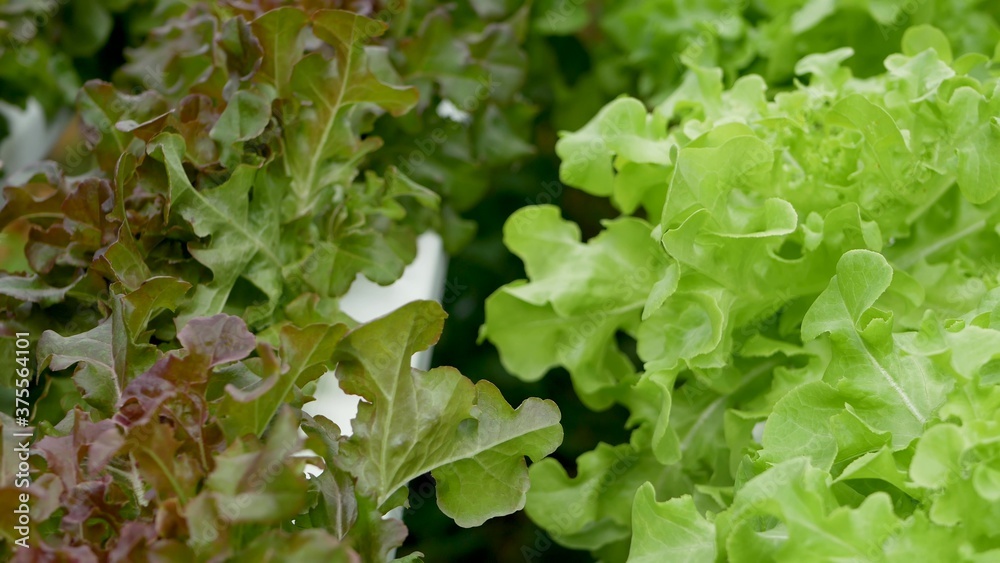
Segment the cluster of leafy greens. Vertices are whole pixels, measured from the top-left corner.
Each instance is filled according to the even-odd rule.
[[[526,513],[562,545],[594,552],[602,561],[990,560],[1000,554],[1000,358],[1000,167],[998,59],[977,52],[955,56],[946,34],[930,26],[914,26],[901,37],[901,52],[885,58],[883,74],[857,79],[848,66],[851,48],[806,56],[795,65],[796,87],[769,96],[765,79],[749,74],[724,87],[724,70],[691,61],[680,86],[651,111],[627,96],[609,103],[584,127],[559,139],[562,182],[593,195],[608,197],[624,216],[605,222],[601,234],[583,243],[579,228],[550,206],[525,207],[506,221],[505,244],[524,261],[528,279],[504,286],[488,300],[482,336],[497,346],[507,370],[531,382],[558,365],[568,371],[580,400],[594,410],[621,404],[629,410],[630,442],[597,447],[579,458],[572,474],[552,458],[533,465]]]
[[[431,186],[442,195],[441,229],[447,251],[454,252],[466,245],[475,233],[475,225],[458,217],[470,209],[495,188],[495,178],[535,153],[534,146],[527,140],[538,108],[522,94],[529,60],[523,46],[527,41],[529,1],[485,0],[447,4],[427,0],[406,2],[406,12],[394,15],[387,7],[375,12],[391,17],[390,32],[399,24],[399,29],[382,41],[405,83],[415,85],[421,94],[418,110],[398,119],[378,119],[373,133],[387,140],[385,147],[373,155],[374,166],[394,166],[424,185]]]
[[[855,48],[855,54],[846,64],[858,76],[871,76],[882,72],[882,60],[898,50],[906,28],[931,23],[946,33],[957,53],[991,52],[1000,37],[1000,6],[988,0],[859,0],[848,2],[825,0],[637,0],[608,2],[577,0],[540,0],[533,11],[532,26],[540,33],[575,37],[584,49],[591,65],[583,75],[554,83],[556,123],[559,127],[576,128],[603,103],[625,91],[655,105],[663,101],[682,79],[687,59],[706,67],[717,66],[723,70],[727,86],[740,75],[760,74],[772,89],[791,85],[796,63],[804,55],[827,52],[847,45]]]
[[[121,32],[125,42],[139,42],[158,21],[184,10],[183,4],[175,0],[54,0],[47,2],[34,2],[15,0],[2,0],[0,4],[0,100],[23,107],[29,96],[38,101],[49,118],[60,108],[70,108],[83,79],[102,73],[102,51],[109,43],[117,21],[125,25]],[[0,116],[0,141],[6,137],[6,121]]]
[[[39,473],[33,484],[33,537],[44,538],[29,550],[18,550],[13,561],[83,561],[202,560],[236,557],[259,561],[385,561],[407,535],[402,523],[383,514],[405,502],[407,481],[430,471],[438,482],[438,505],[463,527],[522,508],[528,480],[524,455],[537,460],[554,450],[561,437],[558,411],[553,403],[531,398],[514,411],[490,382],[473,383],[451,368],[437,368],[426,373],[410,369],[410,355],[435,343],[445,318],[436,302],[416,302],[351,331],[343,324],[285,325],[275,346],[252,335],[240,318],[223,314],[193,319],[177,334],[182,348],[164,352],[130,339],[130,325],[154,305],[129,294],[112,298],[113,316],[93,330],[66,338],[47,331],[39,343],[44,365],[57,370],[76,365],[77,384],[101,387],[56,426],[44,425],[34,461]],[[319,377],[335,364],[343,388],[364,398],[349,439],[325,417],[313,418],[299,411]],[[20,490],[7,485],[0,493],[13,506]],[[17,461],[5,454],[3,477],[13,476]],[[307,479],[307,463],[323,471]],[[5,416],[3,426],[8,430],[14,422]]]
[[[419,232],[462,224],[442,212],[442,198],[393,165],[378,173],[370,155],[384,144],[373,130],[419,106],[411,134],[421,135],[437,88],[477,81],[483,61],[508,57],[507,23],[459,34],[458,44],[477,58],[452,60],[467,67],[437,67],[424,60],[452,31],[395,40],[420,52],[394,62],[386,45],[370,44],[386,31],[386,23],[348,11],[233,1],[196,6],[152,31],[116,74],[115,84],[90,80],[77,95],[86,155],[73,165],[88,171],[76,176],[51,161],[21,172],[1,191],[0,227],[20,244],[0,255],[3,352],[9,354],[17,331],[37,337],[38,367],[32,522],[33,549],[16,551],[15,560],[125,561],[248,558],[255,561],[387,560],[406,535],[402,522],[382,516],[406,502],[408,481],[431,472],[442,511],[466,528],[523,508],[528,484],[525,455],[536,461],[552,452],[562,439],[558,408],[550,401],[528,399],[515,411],[488,381],[474,384],[452,368],[411,371],[410,358],[439,339],[445,315],[436,302],[415,302],[362,327],[339,311],[339,300],[359,273],[383,285],[395,281],[414,255]],[[343,390],[364,398],[349,438],[327,419],[302,414],[320,376],[334,368]],[[481,112],[457,129],[499,138],[514,131],[496,118],[506,99],[484,96]],[[14,444],[5,442],[0,474],[5,505],[16,500]],[[398,70],[436,83],[425,96],[404,82]],[[13,554],[13,524],[3,520],[3,558]],[[7,441],[15,421],[1,419]]]

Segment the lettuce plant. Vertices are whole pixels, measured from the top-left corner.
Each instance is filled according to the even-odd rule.
[[[560,440],[559,414],[553,403],[532,398],[513,410],[490,382],[474,384],[450,367],[423,373],[409,367],[411,355],[435,343],[445,316],[435,302],[416,302],[350,332],[345,324],[312,323],[302,328],[285,325],[275,346],[254,337],[240,318],[223,314],[190,320],[176,337],[183,347],[163,353],[147,344],[129,342],[127,323],[150,309],[149,301],[133,310],[126,294],[111,301],[116,314],[94,330],[67,338],[46,332],[39,344],[43,364],[58,370],[77,364],[74,378],[79,385],[102,384],[112,396],[75,407],[57,426],[42,425],[43,438],[35,444],[33,496],[32,548],[16,551],[13,561],[85,560],[206,560],[244,556],[256,561],[385,561],[407,534],[401,522],[383,515],[405,502],[407,481],[430,471],[438,483],[438,502],[444,512],[466,527],[521,508],[528,482],[523,455],[537,460],[551,452]],[[313,418],[297,409],[308,399],[317,378],[335,364],[343,388],[364,398],[350,438],[343,437],[335,424],[320,416]],[[132,366],[154,356],[157,361],[136,375]],[[22,491],[7,484],[0,492],[12,500]],[[323,471],[307,479],[307,464]],[[5,478],[15,474],[6,456]],[[2,425],[9,431],[15,421],[5,416]]]
[[[542,0],[533,7],[533,25],[540,33],[574,36],[586,52],[589,63],[581,76],[561,76],[552,81],[548,66],[541,69],[538,78],[550,80],[556,98],[553,109],[557,126],[577,129],[597,108],[624,91],[656,105],[663,101],[683,78],[686,60],[702,66],[722,68],[728,86],[741,75],[760,74],[772,89],[790,87],[797,61],[808,54],[828,52],[849,45],[856,53],[845,63],[859,76],[871,76],[882,72],[882,60],[899,49],[904,30],[917,25],[933,24],[947,34],[957,54],[976,52],[990,53],[1000,37],[1000,13],[995,3],[983,0],[868,0],[848,1],[766,0],[636,0],[604,2],[575,0]]]
[[[489,191],[498,189],[496,177],[506,173],[536,152],[528,137],[539,109],[522,93],[529,63],[525,45],[529,43],[526,22],[531,2],[519,1],[480,1],[445,4],[431,1],[400,2],[406,9],[394,14],[389,5],[374,14],[390,18],[390,32],[381,41],[404,82],[416,86],[422,96],[415,111],[400,119],[379,118],[374,125],[374,133],[387,140],[384,148],[373,154],[373,165],[395,166],[415,180],[442,194],[441,229],[447,250],[452,253],[467,244],[474,233],[475,225],[458,217],[476,205]]]
[[[45,162],[11,180],[0,198],[0,227],[22,242],[3,256],[0,292],[4,354],[19,331],[31,334],[40,378],[33,389],[35,437],[32,459],[32,549],[14,551],[12,527],[3,528],[3,556],[20,561],[214,560],[246,557],[256,561],[386,561],[407,534],[401,522],[384,516],[406,502],[408,481],[429,472],[436,479],[438,506],[462,527],[522,509],[528,485],[526,456],[536,461],[552,452],[562,438],[558,408],[550,401],[529,399],[514,410],[489,382],[473,383],[452,368],[412,371],[409,358],[437,342],[446,315],[435,302],[416,302],[362,326],[339,311],[339,301],[359,273],[382,285],[394,282],[414,255],[416,235],[429,228],[447,229],[439,196],[396,166],[381,167],[369,156],[384,144],[373,132],[379,119],[402,117],[422,102],[420,92],[404,82],[384,45],[372,45],[388,26],[351,11],[233,2],[196,6],[152,31],[143,45],[130,51],[114,82],[89,81],[77,96],[83,135],[71,175],[65,166]],[[328,420],[301,413],[321,376],[334,368],[342,389],[363,399],[350,438]],[[15,500],[17,460],[4,453],[0,496]],[[13,452],[9,431],[18,422],[4,417],[4,452]]]
[[[509,218],[503,234],[508,247],[523,260],[528,278],[503,287],[488,299],[482,337],[495,344],[508,371],[531,382],[556,366],[567,369],[581,402],[595,410],[621,404],[631,412],[629,443],[599,445],[579,458],[572,473],[552,458],[533,465],[526,513],[562,545],[592,551],[604,561],[984,560],[998,555],[998,401],[1000,208],[998,75],[992,53],[955,56],[948,38],[934,27],[916,26],[908,29],[880,75],[857,79],[847,65],[851,48],[806,56],[795,65],[796,87],[769,95],[766,79],[748,74],[726,89],[723,69],[690,64],[679,87],[651,111],[627,96],[609,103],[584,128],[562,136],[557,145],[563,183],[610,200],[623,213],[589,241],[552,206],[527,207]]]
[[[146,44],[130,51],[113,84],[91,80],[80,90],[78,103],[84,137],[69,151],[69,167],[88,170],[83,176],[69,176],[61,167],[45,164],[12,179],[4,194],[0,226],[20,236],[23,248],[12,248],[2,266],[9,274],[0,276],[0,295],[26,305],[10,322],[12,327],[57,329],[68,322],[75,330],[95,325],[108,310],[99,297],[116,281],[132,291],[149,278],[161,278],[161,303],[171,302],[167,295],[186,295],[171,306],[183,320],[223,312],[239,315],[255,330],[273,329],[283,322],[336,317],[338,301],[359,273],[382,285],[395,281],[414,256],[416,234],[436,227],[454,247],[467,231],[446,198],[411,178],[409,162],[374,156],[385,143],[372,129],[392,117],[406,122],[412,113],[433,114],[434,84],[423,102],[416,88],[402,85],[397,66],[411,75],[445,82],[445,71],[416,55],[394,64],[385,45],[366,45],[386,32],[384,22],[337,10],[312,15],[294,6],[271,10],[251,3],[197,7],[152,32]],[[489,74],[480,72],[486,58],[463,60],[468,76],[466,89],[474,93]],[[437,129],[415,127],[408,137],[400,133],[388,141],[394,146],[436,138]],[[176,330],[172,316],[154,317],[149,320],[158,340],[169,341]],[[452,132],[504,130],[487,119],[453,123]],[[465,33],[455,40],[494,43],[501,39]],[[419,37],[399,44],[426,50],[432,42]],[[447,27],[432,37],[438,42],[450,37]],[[489,33],[504,35],[506,28],[497,23]],[[51,306],[59,303],[70,305],[73,314]],[[447,179],[443,191],[460,186]],[[496,106],[488,96],[481,105]],[[477,196],[461,196],[467,204]]]
[[[22,107],[30,96],[38,101],[50,118],[59,110],[71,107],[76,93],[83,81],[92,76],[99,76],[109,71],[107,60],[113,61],[120,56],[121,41],[134,43],[142,40],[158,18],[164,18],[183,11],[184,5],[174,0],[55,0],[47,2],[26,2],[14,0],[2,0],[0,4],[0,100]],[[7,121],[0,116],[0,141],[7,136]],[[121,37],[111,38],[117,24]]]

